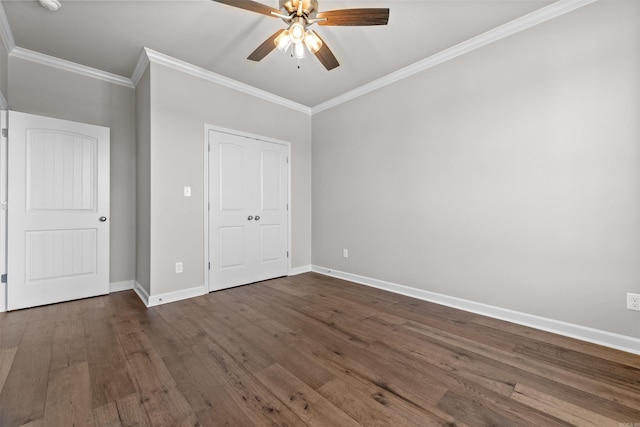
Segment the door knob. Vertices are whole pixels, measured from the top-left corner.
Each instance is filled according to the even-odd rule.
[[[248,221],[249,219],[249,221],[253,219],[253,216],[249,215],[247,219]]]
[[[107,221],[107,217],[103,216],[102,215],[99,219],[100,222],[105,222]]]
[[[260,218],[260,216],[256,215],[255,218],[255,219],[257,222]]]

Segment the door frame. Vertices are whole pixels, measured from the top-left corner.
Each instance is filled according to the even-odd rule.
[[[7,196],[8,172],[7,168],[8,164],[7,157],[7,136],[0,135],[0,275],[7,275],[7,234],[8,230],[7,225]],[[7,309],[7,283],[0,283],[0,312],[5,312]],[[8,129],[7,124],[7,120],[8,110],[0,110],[0,129]]]
[[[255,134],[222,127],[205,123],[204,127],[203,150],[204,166],[203,181],[203,204],[204,226],[204,253],[203,266],[206,291],[211,292],[211,285],[210,252],[209,244],[210,238],[210,225],[209,196],[210,192],[209,183],[209,179],[211,168],[209,164],[209,143],[208,136],[210,131],[213,131],[256,140],[282,145],[286,147],[288,160],[287,169],[288,180],[287,187],[287,203],[288,207],[287,212],[287,246],[288,250],[287,269],[287,275],[290,275],[291,269],[292,252],[291,237],[291,214],[292,210],[291,195],[291,186],[292,178],[291,171],[292,167],[291,150],[291,144],[290,142]]]

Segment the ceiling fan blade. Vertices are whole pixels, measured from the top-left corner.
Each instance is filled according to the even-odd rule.
[[[332,70],[340,65],[332,52],[329,48],[324,40],[314,31],[314,33],[322,42],[322,47],[314,54],[317,58],[327,70]]]
[[[355,9],[341,9],[317,13],[316,19],[326,19],[326,21],[319,21],[317,25],[330,26],[362,26],[383,25],[387,25],[389,17],[389,8],[357,8]]]
[[[256,62],[261,60],[272,51],[276,47],[274,41],[279,34],[286,30],[278,30],[271,36],[267,39],[250,54],[247,59],[251,60]]]
[[[264,4],[250,0],[211,0],[213,1],[231,6],[250,11],[273,17],[275,17],[272,13],[280,14],[280,11]]]

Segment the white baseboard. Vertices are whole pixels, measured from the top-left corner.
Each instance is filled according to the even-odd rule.
[[[123,281],[110,283],[109,288],[109,293],[135,289],[134,288],[134,281],[132,280],[126,280],[128,281]]]
[[[7,305],[6,296],[7,288],[6,283],[0,283],[0,312],[6,312],[7,310]]]
[[[593,343],[635,354],[640,354],[640,339],[561,321],[538,316],[467,300],[384,281],[314,265],[311,270],[318,273],[381,289],[415,298],[447,306],[522,325]]]
[[[289,272],[289,276],[292,276],[301,274],[306,273],[312,271],[312,266],[310,265],[303,265],[305,266],[294,267],[290,268]]]
[[[134,285],[133,289],[139,297],[145,306],[148,307],[149,297],[149,295],[144,287],[136,281],[134,281]]]
[[[208,293],[206,286],[199,286],[182,290],[160,294],[154,295],[149,295],[145,289],[137,282],[135,282],[133,289],[138,295],[147,308],[164,304],[204,295]]]

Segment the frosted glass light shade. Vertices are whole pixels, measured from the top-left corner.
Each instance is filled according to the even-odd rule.
[[[312,31],[310,30],[305,33],[304,43],[309,51],[314,55],[322,46],[322,40]]]
[[[306,55],[305,46],[303,43],[294,43],[293,45],[292,54],[294,58],[301,59],[305,58]]]
[[[294,44],[301,43],[302,43],[305,37],[305,29],[303,25],[299,22],[294,22],[289,28],[289,36]]]
[[[291,39],[289,35],[289,30],[285,30],[279,34],[274,41],[275,45],[277,49],[285,53],[290,46],[291,44]]]

